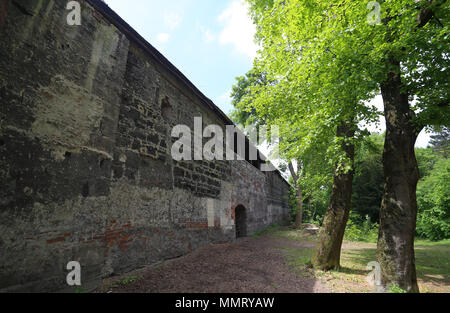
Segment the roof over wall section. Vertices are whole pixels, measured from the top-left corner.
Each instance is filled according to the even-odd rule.
[[[136,31],[104,2],[103,0],[84,0],[88,3],[108,21],[124,34],[126,35],[128,39],[137,45],[152,57],[172,74],[177,79],[195,94],[205,106],[209,108],[227,125],[235,125],[231,119],[207,97],[180,71],[163,55],[153,46]],[[285,179],[277,169],[277,174],[287,183]]]

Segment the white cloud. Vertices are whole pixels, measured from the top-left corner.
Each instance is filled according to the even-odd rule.
[[[162,44],[166,44],[169,40],[170,38],[170,34],[166,33],[159,33],[156,38],[156,40],[157,44],[162,45]]]
[[[202,30],[203,36],[203,41],[207,43],[210,43],[215,41],[216,37],[216,35],[212,33],[209,29],[205,29],[207,30]]]
[[[182,18],[180,14],[176,12],[166,12],[164,15],[164,22],[165,26],[169,28],[170,30],[174,30],[176,28],[181,24],[182,20]]]
[[[218,18],[219,22],[223,23],[225,26],[219,36],[219,42],[223,45],[233,45],[237,51],[248,56],[252,59],[256,57],[258,48],[254,41],[254,36],[256,32],[256,27],[248,14],[249,11],[248,4],[242,0],[235,0],[226,8]]]
[[[201,33],[203,42],[206,43],[211,43],[215,41],[216,41],[217,36],[208,28],[204,27],[198,20],[196,23],[196,27],[199,32]]]

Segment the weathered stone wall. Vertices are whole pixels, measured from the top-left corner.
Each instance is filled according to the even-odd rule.
[[[185,254],[207,243],[232,241],[235,237],[233,209],[238,203],[243,205],[252,213],[248,228],[254,232],[287,216],[287,204],[283,197],[287,190],[287,183],[276,173],[262,173],[245,161],[215,161],[175,162],[170,155],[172,126],[183,123],[193,129],[194,117],[202,117],[204,125],[216,124],[225,127],[227,121],[212,108],[166,64],[162,63],[139,43],[86,2],[82,0],[82,26],[67,26],[65,1],[39,0],[1,1],[0,26],[0,291],[39,291],[65,289],[66,265],[69,261],[79,261],[82,266],[82,282],[96,284],[101,278]]]
[[[233,181],[232,194],[232,213],[234,217],[236,207],[242,206],[246,209],[247,221],[247,235],[252,235],[271,225],[285,221],[289,218],[288,203],[286,183],[277,172],[261,172],[249,163],[245,161],[234,161],[232,168],[232,177]]]

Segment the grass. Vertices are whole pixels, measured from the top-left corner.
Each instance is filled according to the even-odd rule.
[[[302,277],[307,277],[309,278],[314,277],[314,273],[310,266],[310,262],[314,249],[312,248],[302,248],[282,247],[286,261],[290,269],[298,275]]]
[[[103,291],[101,292],[105,292],[109,290],[126,286],[135,282],[141,279],[142,279],[142,277],[134,276],[129,276],[113,281],[102,286],[101,290]]]
[[[333,292],[344,293],[366,293],[373,292],[373,287],[369,285],[366,279],[370,271],[365,269],[369,262],[376,261],[376,243],[366,242],[352,242],[346,241],[343,245],[341,257],[341,268],[337,271],[322,272],[309,269],[309,264],[314,248],[306,247],[281,247],[287,263],[291,270],[302,277],[315,277],[322,280]],[[416,268],[420,291],[423,293],[450,293],[450,240],[435,242],[419,239],[415,243],[416,259]],[[312,242],[318,239],[301,231],[286,227],[274,227],[265,231],[264,235],[273,238],[293,240],[300,242]],[[390,292],[399,293],[403,292],[398,288],[395,288]]]
[[[281,227],[281,225],[279,224],[276,224],[272,225],[263,230],[256,233],[250,237],[257,238],[264,236],[269,236],[267,235],[273,236],[274,232],[277,232]]]
[[[443,246],[450,245],[450,239],[448,239],[440,241],[437,242],[423,239],[418,238],[417,240],[416,238],[415,245],[418,246]]]
[[[316,237],[306,232],[302,231],[290,226],[273,225],[257,233],[252,236],[254,238],[258,238],[262,236],[268,236],[272,238],[282,239],[286,239],[295,241],[308,242],[314,242],[316,239]]]
[[[418,241],[415,246],[416,262],[416,268],[419,285],[421,292],[428,293],[433,293],[450,292],[450,243],[446,242],[435,242],[437,243],[428,242]],[[368,263],[376,260],[376,243],[346,243],[342,252],[341,259],[341,264],[343,268],[338,272],[334,272],[335,278],[343,280],[352,280],[362,285],[367,285],[365,280],[368,272],[365,270]],[[368,289],[364,288],[364,291],[371,292],[371,288]],[[348,285],[351,292],[352,286]],[[343,285],[345,290],[345,282]]]

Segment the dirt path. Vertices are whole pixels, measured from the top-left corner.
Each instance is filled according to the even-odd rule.
[[[120,278],[113,278],[105,281],[103,291],[125,293],[129,292],[148,293],[172,293],[176,292],[187,293],[298,293],[329,292],[328,288],[319,281],[313,278],[307,278],[299,276],[293,272],[286,263],[282,248],[308,247],[314,244],[265,237],[258,238],[243,238],[232,244],[213,245],[202,248],[188,255],[178,259],[167,261],[159,266],[149,267],[126,275]]]

